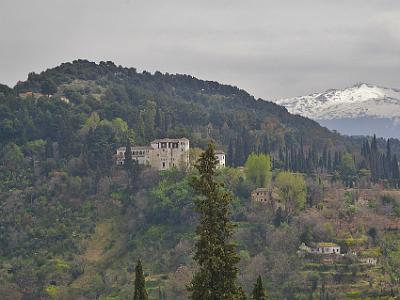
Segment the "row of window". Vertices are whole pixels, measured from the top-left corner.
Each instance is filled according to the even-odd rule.
[[[163,148],[161,149],[168,148],[179,148],[179,142],[163,142],[159,143],[159,148]]]

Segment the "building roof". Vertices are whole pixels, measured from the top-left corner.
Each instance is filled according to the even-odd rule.
[[[149,150],[154,149],[150,146],[135,146],[131,147],[131,150]]]
[[[149,150],[154,149],[150,146],[132,146],[131,149],[131,151],[136,150]],[[116,150],[119,151],[126,152],[126,148],[124,145],[124,147],[120,147]]]
[[[167,142],[173,142],[185,140],[183,141],[190,141],[187,138],[183,137],[181,138],[166,138],[153,140],[151,143]]]
[[[216,155],[221,154],[225,154],[225,152],[221,150],[215,150],[215,154],[218,154]]]
[[[359,256],[362,258],[377,258],[381,256],[381,252],[379,247],[374,248],[366,249],[360,252]]]
[[[267,188],[258,188],[254,190],[253,189],[252,193],[257,192],[266,192],[270,190]]]
[[[318,242],[320,243],[315,243],[315,247],[338,247],[340,246],[336,244],[331,242]]]

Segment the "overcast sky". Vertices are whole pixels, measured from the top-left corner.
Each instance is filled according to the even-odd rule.
[[[38,72],[81,57],[92,61],[111,60],[117,64],[142,70],[190,74],[202,79],[213,80],[238,86],[258,97],[270,99],[302,95],[333,88],[342,88],[358,82],[367,82],[390,87],[400,87],[400,0],[394,0],[256,0],[203,0],[199,1],[185,0],[62,0],[0,0],[0,82],[13,86],[19,80],[25,80],[30,71]]]

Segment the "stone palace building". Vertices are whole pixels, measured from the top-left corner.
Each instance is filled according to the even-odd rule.
[[[158,139],[151,142],[150,146],[135,146],[131,147],[132,159],[136,160],[138,164],[150,166],[160,171],[163,170],[167,170],[173,167],[178,167],[187,168],[189,165],[189,140],[185,138],[172,139],[168,138]],[[126,147],[121,147],[117,149],[116,165],[123,165],[125,157]]]
[[[149,146],[131,146],[132,159],[137,161],[141,165],[149,166],[160,171],[169,169],[174,167],[185,168],[185,169],[189,167],[189,155],[190,143],[187,138],[178,138],[176,139],[165,138],[152,141]],[[217,168],[221,168],[225,167],[225,162],[226,156],[224,152],[216,149],[215,153],[215,157],[217,160]],[[116,165],[124,165],[126,147],[121,147],[117,149],[116,158]]]

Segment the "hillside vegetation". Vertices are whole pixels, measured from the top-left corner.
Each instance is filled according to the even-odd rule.
[[[194,211],[193,192],[189,182],[195,171],[178,169],[162,172],[143,167],[132,170],[115,164],[115,149],[128,143],[144,146],[157,137],[188,137],[191,144],[191,161],[195,161],[210,140],[214,140],[218,148],[226,152],[229,167],[218,171],[217,179],[233,194],[232,219],[236,225],[234,237],[240,259],[239,283],[248,295],[260,274],[271,299],[388,299],[398,294],[400,262],[399,224],[400,208],[398,156],[399,141],[370,138],[347,138],[331,132],[308,119],[290,114],[285,109],[270,102],[255,99],[244,91],[234,87],[197,79],[187,75],[153,74],[116,66],[110,62],[95,63],[79,60],[37,74],[31,73],[26,81],[19,83],[12,89],[0,84],[0,299],[132,299],[136,260],[142,259],[148,292],[151,299],[187,299],[186,286],[196,269],[193,259],[197,215]],[[333,261],[327,261],[299,250],[303,244],[310,246],[320,242],[340,244],[343,255]],[[271,191],[271,204],[251,202],[251,190],[267,186]],[[362,256],[378,258],[376,266],[362,263]],[[255,167],[261,164],[271,171],[264,175]],[[293,188],[289,194],[283,192],[288,187]]]

